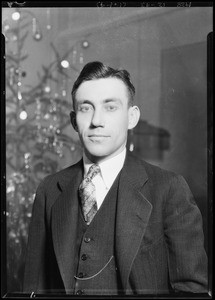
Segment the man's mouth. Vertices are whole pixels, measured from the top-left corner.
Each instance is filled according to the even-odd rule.
[[[97,134],[93,134],[89,135],[89,137],[109,137],[107,135]]]
[[[92,134],[88,136],[90,140],[94,141],[95,142],[100,142],[104,140],[109,137],[109,136],[101,134]]]

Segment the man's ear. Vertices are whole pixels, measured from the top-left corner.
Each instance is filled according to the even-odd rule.
[[[140,116],[140,111],[138,107],[136,106],[133,106],[129,107],[129,111],[128,113],[129,115],[128,118],[129,116],[128,129],[133,129],[137,124],[139,120]]]
[[[70,114],[70,120],[73,127],[75,131],[78,131],[76,119],[76,113],[73,111],[71,111]]]

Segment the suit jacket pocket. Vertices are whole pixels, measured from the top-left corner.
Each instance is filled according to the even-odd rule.
[[[150,247],[153,247],[157,245],[163,238],[164,240],[163,223],[161,222],[150,222],[152,223],[148,223],[143,239],[141,243],[140,249],[143,251],[147,251]]]
[[[157,294],[168,293],[168,271],[167,256],[165,244],[165,240],[163,234],[151,243],[142,243],[142,244],[133,263],[130,275],[129,281],[131,286],[133,290],[135,290],[137,294]]]

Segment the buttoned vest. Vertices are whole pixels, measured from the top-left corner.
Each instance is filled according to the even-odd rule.
[[[121,286],[114,254],[115,238],[115,226],[116,208],[119,179],[119,174],[105,198],[100,208],[96,214],[90,225],[86,225],[81,210],[81,206],[79,209],[79,220],[77,236],[76,255],[75,263],[76,267],[76,271],[74,283],[74,294],[81,295],[117,295],[121,289]]]

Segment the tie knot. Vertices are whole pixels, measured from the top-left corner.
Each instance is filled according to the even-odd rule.
[[[100,174],[100,169],[99,165],[95,164],[93,164],[89,169],[86,177],[90,180],[92,180],[99,172]]]

